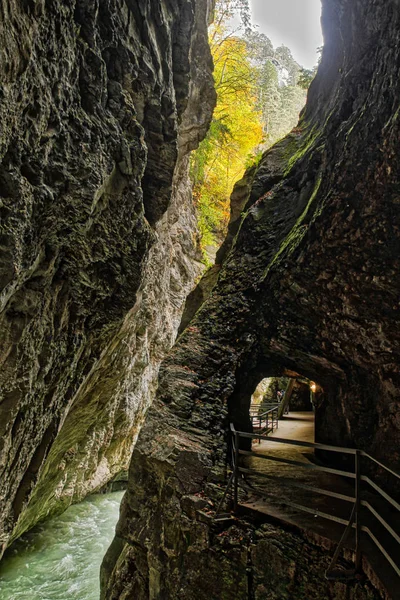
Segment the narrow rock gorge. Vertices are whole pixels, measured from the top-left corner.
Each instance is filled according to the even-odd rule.
[[[0,501],[1,505],[0,552],[19,535],[41,519],[126,474],[132,448],[156,386],[159,363],[175,339],[184,302],[201,270],[197,245],[196,220],[188,178],[188,155],[207,132],[215,100],[207,35],[210,7],[208,0],[179,0],[175,2],[116,0],[56,0],[20,1],[0,0],[0,190],[1,244]]]
[[[161,367],[157,399],[150,408],[133,453],[128,484],[115,539],[104,561],[102,574],[103,598],[145,599],[276,598],[374,598],[380,595],[367,587],[329,587],[318,573],[318,557],[307,570],[307,555],[319,551],[280,529],[253,528],[243,520],[222,532],[199,517],[198,510],[220,498],[219,484],[226,482],[228,422],[243,430],[250,426],[248,411],[251,393],[262,378],[303,375],[323,389],[316,411],[316,441],[366,449],[394,468],[400,469],[399,370],[399,188],[400,6],[393,0],[323,0],[322,22],[325,42],[321,63],[298,126],[289,135],[264,154],[259,164],[248,171],[233,193],[231,222],[228,237],[218,254],[214,274],[191,298],[186,311],[188,324]],[[304,546],[303,562],[292,552],[297,543]],[[285,572],[285,587],[272,575]]]
[[[261,524],[244,517],[217,524],[198,512],[218,502],[227,480],[230,423],[249,432],[249,400],[260,380],[268,377],[317,382],[316,442],[367,449],[394,469],[400,470],[400,326],[399,159],[400,119],[400,0],[322,0],[323,55],[297,127],[262,156],[237,184],[232,194],[230,228],[214,265],[194,287],[202,271],[195,211],[189,181],[189,154],[207,134],[215,101],[207,28],[213,13],[213,0],[0,0],[0,507],[0,556],[15,539],[40,521],[117,480],[128,480],[116,535],[104,559],[101,575],[102,600],[239,600],[288,599],[374,600],[382,597],[369,581],[359,579],[351,586],[323,579],[330,555],[307,536],[271,523]]]

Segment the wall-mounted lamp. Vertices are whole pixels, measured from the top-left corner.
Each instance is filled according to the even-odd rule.
[[[316,391],[316,384],[312,382],[311,384],[310,382],[310,389],[314,394]]]

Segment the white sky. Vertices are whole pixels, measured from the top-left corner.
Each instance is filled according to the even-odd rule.
[[[323,44],[320,22],[321,8],[321,0],[250,0],[253,24],[258,25],[257,31],[266,34],[271,40],[275,48],[283,44],[290,48],[295,59],[299,64],[307,68],[312,68],[317,62],[316,48]]]

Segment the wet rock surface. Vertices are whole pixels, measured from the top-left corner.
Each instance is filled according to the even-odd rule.
[[[298,600],[313,598],[320,598],[336,600],[369,600],[381,598],[380,594],[366,581],[362,579],[350,585],[342,582],[328,582],[324,576],[329,564],[329,558],[325,552],[302,537],[275,527],[271,525],[264,525],[256,530],[255,535],[256,542],[250,550],[250,559],[254,574],[252,585],[255,600],[288,600],[294,598]],[[341,561],[340,568],[351,568],[351,564]]]
[[[195,216],[188,184],[188,152],[196,146],[208,127],[214,100],[207,32],[210,5],[206,0],[159,3],[151,0],[139,3],[122,0],[9,2],[0,1],[0,275],[1,293],[0,454],[1,550],[14,537],[54,510],[59,510],[103,485],[128,466],[128,460],[145,411],[151,400],[160,361],[174,340],[184,300],[198,274]]]
[[[143,579],[143,568],[147,563],[146,556],[135,548],[126,544],[115,565],[105,598],[116,600],[122,597],[143,600],[150,598],[175,598],[181,600],[249,600],[307,600],[311,598],[333,600],[380,600],[382,596],[365,577],[360,577],[350,584],[325,580],[325,571],[329,568],[330,557],[326,550],[314,544],[298,533],[269,524],[255,525],[243,519],[236,524],[224,527],[216,526],[210,529],[206,524],[197,523],[197,529],[191,527],[191,543],[184,554],[176,557],[175,568],[167,581],[158,578],[156,562],[148,566],[147,579]],[[342,569],[351,568],[351,563],[341,559],[338,566]],[[110,559],[113,550],[117,550],[115,541],[109,552]]]
[[[250,170],[236,192],[230,237],[220,257],[222,264],[216,284],[161,366],[157,401],[151,408],[134,451],[116,541],[106,557],[102,574],[104,598],[195,598],[199,560],[212,563],[214,548],[210,527],[187,512],[185,496],[199,495],[212,503],[218,502],[226,475],[227,431],[230,419],[242,430],[249,426],[248,409],[252,392],[261,378],[300,375],[318,383],[324,391],[316,413],[316,441],[361,447],[398,469],[400,464],[399,359],[399,157],[397,149],[400,130],[398,99],[400,92],[398,79],[400,15],[399,2],[380,0],[327,0],[322,3],[325,43],[320,70],[310,89],[307,107],[297,128],[263,156],[257,168]],[[273,544],[278,531],[259,544],[254,558],[257,598],[271,597],[276,583],[269,565],[280,561],[294,595],[278,597],[357,597],[347,588],[311,591],[309,579],[300,584],[293,561]],[[230,591],[226,597],[248,598],[240,574],[245,560],[241,544],[229,554]]]

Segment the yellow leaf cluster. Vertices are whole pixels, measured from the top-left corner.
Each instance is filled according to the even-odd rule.
[[[245,41],[231,35],[224,36],[224,29],[215,27],[210,36],[210,42],[214,63],[214,76],[217,95],[217,102],[210,131],[207,137],[195,154],[192,164],[194,174],[195,193],[200,213],[200,228],[203,239],[203,246],[213,243],[215,236],[222,238],[225,233],[229,215],[229,199],[234,184],[241,178],[263,137],[261,114],[256,108],[256,96],[255,92],[256,74],[249,61]]]
[[[212,159],[213,165],[213,178],[218,190],[218,196],[223,193],[225,202],[229,204],[229,196],[235,182],[242,176],[248,162],[249,156],[262,141],[263,133],[260,112],[256,110],[255,79],[255,74],[248,59],[245,42],[239,38],[229,37],[218,41],[212,47],[215,68],[214,75],[217,94],[217,103],[213,118],[226,127],[226,135],[215,146]]]

